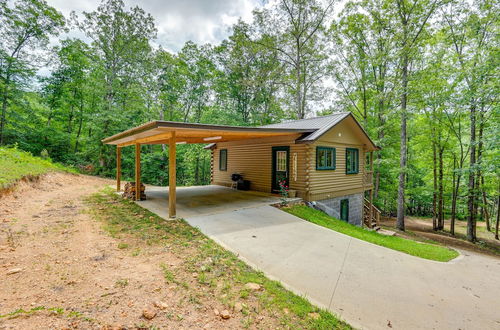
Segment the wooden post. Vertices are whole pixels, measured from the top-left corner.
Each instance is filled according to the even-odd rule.
[[[119,146],[117,146],[116,153],[116,186],[116,190],[119,191],[121,190],[121,147]]]
[[[141,168],[140,159],[141,145],[137,143],[135,145],[135,194],[136,200],[140,200],[141,196]]]
[[[370,203],[369,208],[370,206],[369,213],[369,224],[370,228],[372,227],[373,211],[373,189],[370,189]]]
[[[171,137],[169,141],[169,219],[175,219],[176,215],[176,135],[174,130]]]

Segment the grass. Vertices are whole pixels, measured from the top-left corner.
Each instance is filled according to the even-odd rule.
[[[23,316],[29,316],[34,314],[38,312],[44,311],[53,313],[57,315],[65,316],[69,318],[76,318],[84,320],[93,323],[94,321],[93,319],[85,316],[81,313],[77,311],[71,310],[67,310],[63,308],[57,307],[50,307],[50,308],[43,306],[39,306],[26,310],[21,308],[9,313],[5,314],[0,314],[0,319],[4,318],[11,319]]]
[[[226,250],[181,219],[173,221],[167,221],[133,203],[116,195],[113,190],[108,188],[92,196],[87,200],[91,214],[103,223],[104,228],[110,235],[123,241],[128,238],[129,248],[159,245],[163,247],[183,262],[173,266],[161,262],[158,266],[163,274],[166,285],[177,287],[177,295],[182,295],[181,302],[188,303],[194,306],[219,306],[231,310],[237,302],[244,303],[246,307],[238,314],[242,327],[267,327],[258,321],[262,318],[273,323],[272,328],[312,329],[351,329],[351,327],[331,313],[312,305],[308,300],[285,289],[279,282],[270,280],[261,272],[256,271],[243,262],[234,254]],[[257,291],[248,291],[243,287],[250,282],[260,284],[262,289]],[[317,313],[320,317],[312,317],[310,313]]]
[[[0,147],[0,190],[6,189],[11,187],[19,180],[26,178],[35,178],[48,172],[55,171],[75,172],[74,170],[52,162],[50,160],[37,157],[35,157],[28,152],[23,151],[16,148],[4,147]]]
[[[426,259],[444,262],[450,261],[460,255],[457,251],[438,245],[435,242],[423,243],[395,236],[390,236],[384,235],[349,224],[345,222],[329,216],[321,211],[309,207],[304,205],[296,205],[286,208],[282,208],[282,210],[308,221],[316,224],[353,237],[362,240],[411,255]]]

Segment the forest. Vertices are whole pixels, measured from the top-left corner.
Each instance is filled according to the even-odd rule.
[[[498,77],[499,67],[499,2],[494,0],[350,0],[345,2],[312,0],[282,0],[267,2],[254,10],[252,22],[238,21],[232,28],[228,37],[218,44],[197,44],[188,40],[178,53],[168,52],[156,43],[157,29],[154,17],[139,7],[128,8],[122,0],[105,0],[93,11],[72,14],[67,18],[43,0],[0,1],[0,145],[12,146],[95,175],[113,177],[115,169],[115,149],[101,143],[101,139],[152,120],[255,126],[291,119],[299,119],[341,111],[351,111],[380,148],[375,157],[374,202],[385,214],[397,217],[397,227],[404,231],[404,215],[432,216],[434,230],[444,229],[445,219],[451,219],[449,231],[453,234],[455,221],[467,221],[467,240],[476,241],[476,221],[485,221],[489,231],[498,228],[498,210],[500,194]],[[210,154],[200,145],[180,145],[178,149],[178,185],[209,184]],[[142,175],[144,183],[168,185],[168,153],[163,145],[143,147]],[[123,149],[123,176],[133,178],[133,149]],[[64,37],[68,31],[80,31],[84,39]],[[40,74],[40,68],[49,68],[48,73]]]

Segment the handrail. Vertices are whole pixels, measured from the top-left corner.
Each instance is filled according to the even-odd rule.
[[[366,197],[364,198],[365,202],[366,202],[372,205],[372,206],[377,212],[381,213],[381,211],[372,203],[370,203],[370,202]]]
[[[369,213],[364,215],[364,220],[368,220],[368,221],[367,225],[372,226],[372,221],[375,220],[376,225],[379,226],[381,211],[366,198],[364,198],[364,207]],[[371,211],[370,213],[370,209],[371,207]],[[371,212],[371,216],[370,218],[370,214]]]

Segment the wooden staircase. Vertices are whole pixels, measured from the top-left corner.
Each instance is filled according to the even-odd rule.
[[[363,223],[364,222],[365,227],[372,229],[376,231],[380,230],[380,225],[379,227],[381,211],[368,200],[369,199],[364,198]]]

